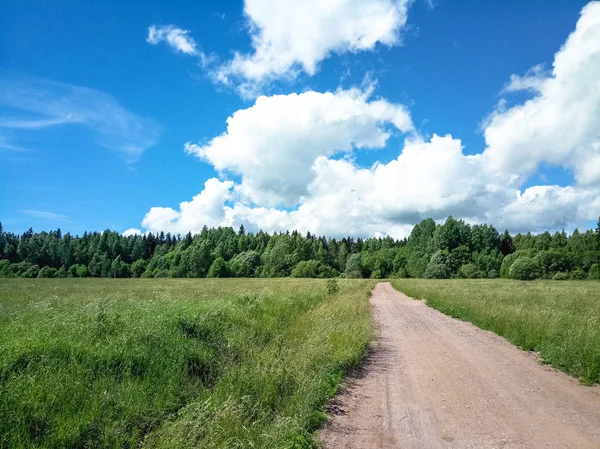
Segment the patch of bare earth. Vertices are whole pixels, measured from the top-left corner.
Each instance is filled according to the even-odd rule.
[[[536,357],[511,345],[504,339],[467,323],[449,317],[394,290],[389,283],[379,283],[373,291],[371,302],[377,329],[377,337],[362,373],[350,381],[347,389],[329,404],[330,420],[319,433],[324,449],[362,448],[600,448],[600,387],[584,387],[565,374],[539,364]]]

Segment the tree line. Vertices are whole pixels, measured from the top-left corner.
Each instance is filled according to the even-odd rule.
[[[4,231],[0,222],[0,277],[42,278],[47,277],[181,278],[210,277],[310,277],[387,278],[394,277],[437,278],[511,278],[524,280],[535,279],[600,279],[600,219],[597,229],[580,232],[576,229],[570,236],[564,232],[510,235],[507,230],[501,234],[490,224],[472,225],[450,217],[442,224],[438,224],[432,219],[425,219],[415,226],[408,238],[398,240],[390,237],[365,239],[348,237],[339,239],[300,233],[296,231],[283,233],[246,232],[242,225],[237,231],[230,227],[204,228],[199,234],[175,235],[163,233],[127,236],[112,231],[86,232],[80,237],[59,230],[35,233],[31,229],[20,235]]]

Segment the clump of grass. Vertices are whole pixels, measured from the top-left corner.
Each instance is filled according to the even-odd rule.
[[[369,344],[371,329],[368,296],[373,284],[369,281],[341,281],[339,295],[328,295],[326,280],[148,280],[69,279],[61,280],[5,280],[0,282],[0,427],[0,447],[107,447],[300,448],[313,447],[313,431],[325,420],[322,407],[335,390],[345,371],[358,365]]]
[[[505,280],[440,280],[400,279],[391,281],[395,288],[414,298],[426,298],[428,305],[449,315],[472,323],[481,328],[493,331],[523,349],[539,352],[545,362],[578,378],[585,384],[600,383],[600,282],[593,281],[585,282],[566,281],[559,283],[551,281],[524,282]]]

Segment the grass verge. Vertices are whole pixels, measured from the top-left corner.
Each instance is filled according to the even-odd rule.
[[[344,373],[358,365],[368,346],[372,332],[368,297],[373,281],[340,281],[341,292],[327,295],[326,281],[285,279],[265,280],[150,280],[66,279],[62,280],[0,280],[0,414],[0,447],[104,447],[303,448],[314,447],[313,433],[326,418],[322,407],[334,393]]]
[[[481,328],[492,331],[525,350],[537,351],[545,362],[578,378],[585,384],[600,383],[600,282],[594,281],[540,281],[528,282],[505,280],[442,280],[398,279],[392,281],[393,287],[414,298],[426,299],[428,305],[450,316],[471,322]]]

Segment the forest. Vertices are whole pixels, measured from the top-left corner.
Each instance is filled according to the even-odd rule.
[[[59,230],[35,233],[30,229],[21,235],[5,232],[0,223],[0,277],[21,278],[111,277],[116,278],[280,277],[319,278],[340,277],[353,278],[425,278],[436,279],[459,278],[508,278],[524,280],[541,279],[600,279],[600,219],[596,229],[579,232],[576,228],[570,236],[564,232],[510,235],[507,231],[500,233],[491,224],[472,225],[449,216],[443,224],[437,224],[432,218],[425,219],[415,226],[407,239],[396,240],[390,237],[364,239],[351,237],[338,239],[289,231],[285,233],[246,232],[242,225],[237,231],[230,227],[204,228],[199,234],[175,235],[167,233],[124,236],[114,231],[86,232],[80,237]]]

